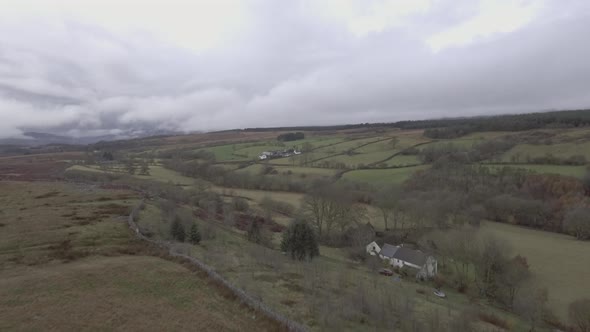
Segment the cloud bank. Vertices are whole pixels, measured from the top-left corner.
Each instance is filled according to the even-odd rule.
[[[277,2],[268,0],[238,1],[87,1],[26,1],[3,2],[4,9],[0,15],[0,137],[17,137],[25,131],[35,130],[80,136],[156,130],[196,131],[251,127],[358,123],[590,107],[590,42],[590,4],[583,0],[559,1],[452,1],[448,0],[314,1]]]

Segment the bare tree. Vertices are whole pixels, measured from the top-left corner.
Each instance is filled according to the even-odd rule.
[[[518,255],[507,263],[503,272],[499,277],[499,283],[503,286],[503,290],[506,294],[505,299],[506,304],[511,308],[514,304],[515,297],[525,281],[530,278],[531,274],[529,270],[529,265],[525,257]]]
[[[491,236],[487,236],[480,240],[480,247],[477,253],[478,255],[474,261],[476,276],[477,277],[476,282],[481,294],[492,298],[496,298],[498,287],[498,278],[503,272],[505,266],[509,260],[509,247],[506,242]]]
[[[564,227],[570,234],[574,235],[577,239],[584,240],[590,239],[590,208],[586,207],[577,207],[567,213],[564,219]]]
[[[378,192],[375,199],[375,204],[380,211],[384,222],[385,230],[388,230],[388,223],[390,218],[393,218],[394,222],[394,230],[398,229],[397,228],[397,219],[395,213],[399,206],[398,204],[400,197],[401,199],[402,192],[401,188],[397,186],[393,186],[382,189]]]
[[[569,316],[570,320],[575,327],[577,331],[582,332],[590,332],[590,299],[586,298],[584,299],[580,299],[573,302],[569,305]]]
[[[351,196],[346,192],[330,186],[325,186],[321,187],[317,187],[304,197],[302,204],[302,210],[307,219],[313,224],[317,231],[319,239],[330,239],[337,226],[342,234],[350,225],[358,224],[366,218],[366,210],[354,202]]]
[[[546,304],[548,297],[547,290],[533,287],[529,287],[524,289],[515,297],[514,306],[515,311],[528,321],[530,325],[530,331],[535,331],[544,316],[546,309]]]

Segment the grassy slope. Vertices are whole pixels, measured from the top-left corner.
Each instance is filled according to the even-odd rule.
[[[199,246],[183,245],[184,250],[212,265],[216,270],[236,284],[258,297],[275,309],[311,326],[314,331],[324,330],[322,323],[310,314],[310,310],[317,314],[322,311],[310,307],[314,302],[310,300],[309,295],[311,283],[315,285],[324,298],[335,302],[338,307],[332,307],[333,314],[341,314],[341,309],[354,304],[351,301],[360,284],[368,287],[366,291],[376,297],[385,294],[393,294],[396,299],[403,302],[406,297],[412,299],[411,305],[418,315],[438,311],[442,322],[450,321],[462,310],[472,305],[465,296],[449,290],[447,300],[438,299],[427,290],[424,295],[417,295],[416,289],[429,290],[429,285],[410,281],[394,282],[371,271],[364,265],[349,259],[345,249],[321,247],[321,256],[315,259],[311,263],[294,261],[277,251],[262,247],[247,241],[243,233],[233,228],[223,227],[217,223],[197,220],[202,230],[209,223],[213,223],[216,237],[204,239]],[[160,232],[161,227],[157,225],[160,213],[156,207],[149,205],[141,214],[139,226],[154,230],[154,235],[168,240],[168,234]],[[332,328],[345,331],[371,331],[375,330],[370,321],[362,323],[358,320],[352,319],[346,320],[338,319],[339,322],[332,322]],[[522,329],[522,322],[513,316],[492,308],[485,308],[507,319],[518,330]],[[311,277],[314,273],[318,273],[314,282]]]
[[[133,239],[125,223],[129,208],[138,201],[134,193],[102,190],[89,186],[78,186],[55,183],[0,182],[0,200],[2,223],[0,237],[0,330],[144,330],[148,331],[201,329],[205,331],[272,330],[276,327],[262,320],[209,284],[209,280],[194,273],[182,266],[159,258],[139,255],[128,257],[127,252],[141,253],[144,247]]]
[[[92,257],[66,264],[33,267],[0,272],[0,305],[4,314],[0,324],[0,330],[132,330],[151,331],[174,330],[194,330],[197,326],[200,331],[236,331],[265,329],[264,325],[258,324],[253,315],[243,308],[236,302],[226,299],[204,279],[199,277],[181,265],[158,258],[146,256],[121,256],[117,257]]]
[[[588,284],[588,276],[590,276],[590,264],[588,264],[588,255],[590,251],[590,242],[577,241],[573,237],[565,235],[524,228],[506,224],[488,222],[482,227],[482,231],[496,236],[509,242],[514,250],[515,254],[521,254],[526,257],[535,275],[535,279],[543,286],[549,288],[549,303],[553,310],[564,320],[567,316],[567,306],[574,300],[585,297],[590,299],[590,288]]]
[[[177,172],[168,169],[161,166],[149,166],[150,170],[150,175],[145,176],[136,174],[135,177],[142,179],[148,179],[160,181],[165,182],[171,182],[175,184],[186,185],[191,185],[195,183],[195,179],[188,177],[182,175]],[[104,172],[97,166],[93,166],[74,165],[68,168],[68,170],[86,171],[95,172]]]

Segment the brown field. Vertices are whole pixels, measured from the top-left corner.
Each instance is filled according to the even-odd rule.
[[[278,329],[278,325],[240,304],[225,290],[213,283],[200,272],[195,272],[179,263],[150,255],[162,253],[134,239],[126,224],[129,209],[139,201],[133,192],[101,189],[93,186],[70,185],[61,183],[27,182],[0,182],[0,330],[19,331],[133,330],[150,331],[175,330],[225,331],[270,331]]]
[[[63,153],[28,155],[22,156],[0,157],[0,180],[16,180],[20,181],[41,180],[50,180],[59,178],[69,166],[68,161],[73,160],[81,159],[83,155],[78,152],[67,152]]]

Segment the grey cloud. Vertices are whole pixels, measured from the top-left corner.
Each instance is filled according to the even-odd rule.
[[[590,15],[584,1],[572,1],[568,10],[561,8],[554,16],[543,16],[517,31],[479,40],[467,45],[432,52],[424,41],[428,35],[469,18],[476,9],[470,0],[461,3],[439,0],[429,12],[416,14],[407,24],[359,37],[351,35],[342,24],[322,20],[293,6],[284,8],[273,2],[258,4],[257,21],[229,46],[196,54],[144,35],[116,35],[101,28],[81,22],[69,21],[57,25],[48,23],[24,23],[16,36],[13,27],[0,24],[0,137],[17,136],[24,130],[35,130],[84,136],[136,132],[147,128],[185,131],[225,129],[239,127],[334,124],[486,114],[568,108],[589,107],[590,98],[586,90],[590,83],[590,47],[585,39],[590,33]]]

